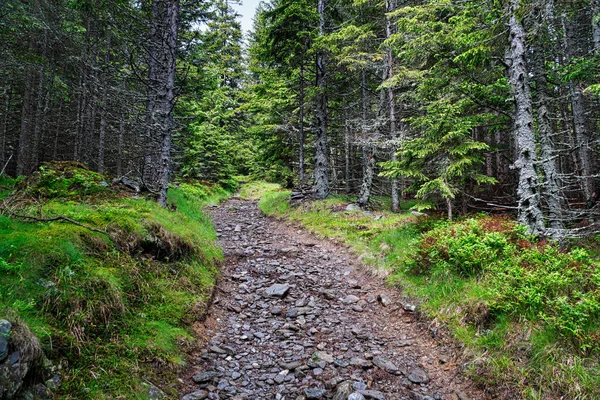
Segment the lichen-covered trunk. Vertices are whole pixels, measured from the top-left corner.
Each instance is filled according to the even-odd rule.
[[[511,0],[509,11],[509,29],[510,45],[507,54],[507,58],[509,81],[512,89],[515,105],[513,133],[517,147],[517,159],[514,166],[518,169],[519,178],[517,190],[518,202],[519,221],[528,228],[529,233],[536,235],[543,234],[545,230],[543,214],[540,205],[540,200],[538,176],[535,166],[536,158],[536,142],[533,127],[533,118],[532,103],[526,59],[525,36],[523,28],[516,15],[520,0]]]
[[[148,76],[145,129],[144,146],[144,161],[142,175],[143,184],[149,187],[156,185],[156,168],[154,164],[157,142],[157,127],[158,123],[156,119],[155,111],[158,93],[159,79],[158,74],[159,54],[161,39],[159,36],[159,30],[162,24],[160,18],[159,1],[153,0],[151,6],[151,11],[150,34],[147,48]]]
[[[0,139],[0,168],[4,169],[6,161],[9,157],[6,153],[6,148],[8,128],[9,114],[11,110],[12,96],[12,87],[9,86],[6,97],[5,96],[4,112],[2,128],[2,135]]]
[[[532,59],[532,72],[535,82],[535,102],[537,106],[537,124],[540,143],[540,150],[541,164],[543,171],[545,180],[544,185],[544,198],[548,207],[549,235],[555,238],[559,239],[563,233],[564,228],[563,217],[563,210],[564,200],[561,188],[558,165],[557,164],[558,152],[556,151],[553,139],[554,135],[554,130],[551,123],[548,105],[548,86],[545,68],[545,60],[542,47],[537,47],[534,51]]]
[[[299,106],[299,162],[299,181],[302,182],[305,180],[305,167],[304,152],[305,138],[304,123],[305,93],[304,70],[304,59],[302,59],[300,66],[300,75]]]
[[[34,72],[29,69],[25,75],[23,101],[21,117],[20,129],[17,156],[17,166],[16,171],[17,175],[21,175],[27,172],[30,156],[29,141],[31,136],[33,113],[33,103],[32,98],[34,83],[33,84]]]
[[[373,148],[368,145],[363,145],[363,158],[362,156],[363,164],[363,177],[358,198],[356,203],[360,206],[363,207],[367,206],[370,200],[372,184],[374,175],[375,162],[375,158],[373,152]]]
[[[327,106],[325,78],[326,78],[325,55],[324,51],[321,49],[317,51],[316,60],[316,77],[317,101],[315,115],[316,135],[315,146],[314,189],[315,195],[319,200],[327,197],[329,190],[329,164],[327,134]],[[320,37],[325,35],[325,0],[318,0],[318,11],[320,19],[319,28]]]
[[[586,202],[591,202],[594,193],[593,172],[594,169],[591,160],[591,152],[588,123],[586,115],[586,101],[582,90],[576,82],[571,81],[567,85],[571,101],[571,110],[573,125],[573,131],[577,150],[579,182]],[[566,63],[585,54],[580,39],[581,31],[579,26],[576,26],[579,19],[570,20],[566,15],[562,16],[564,35],[564,45],[567,59]]]
[[[594,51],[598,56],[600,53],[600,0],[592,0],[592,21],[593,39]]]
[[[393,142],[397,139],[396,124],[396,113],[395,98],[393,88],[390,84],[387,89],[387,94],[390,130],[390,137]],[[398,179],[395,177],[391,179],[391,190],[392,212],[399,212],[399,192]],[[393,54],[391,48],[387,50],[386,61],[386,73],[387,79],[393,78]],[[390,38],[392,34],[392,22],[390,18],[386,18],[386,37]],[[386,0],[386,12],[388,13],[394,11],[394,5],[392,4],[392,0]],[[392,148],[391,161],[396,163],[397,159],[396,148],[394,144]]]
[[[344,173],[345,177],[345,185],[346,193],[351,193],[351,145],[352,141],[350,127],[346,121],[344,128],[344,157],[345,169]],[[347,111],[345,114],[345,119],[347,122],[349,118]]]
[[[176,102],[175,89],[176,63],[177,46],[179,15],[179,0],[168,0],[164,2],[164,11],[165,17],[163,25],[165,39],[162,50],[163,54],[162,61],[164,93],[165,96],[160,98],[161,138],[160,165],[159,182],[158,203],[163,206],[167,206],[167,194],[171,173],[171,162],[172,138],[174,127],[173,110]]]
[[[119,123],[118,144],[117,168],[117,176],[122,178],[123,174],[123,150],[124,144],[125,122],[125,113],[121,111]]]

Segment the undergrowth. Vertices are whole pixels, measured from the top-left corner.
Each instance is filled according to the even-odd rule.
[[[65,171],[53,171],[48,167],[41,170],[34,186],[22,187],[23,182],[16,184],[21,199],[24,191],[37,198],[34,204],[24,204],[19,213],[45,218],[61,215],[79,222],[86,227],[62,221],[32,223],[0,214],[0,314],[16,313],[39,338],[47,356],[60,366],[63,380],[57,396],[66,399],[147,399],[150,385],[158,385],[169,398],[178,398],[175,376],[184,363],[184,346],[190,343],[191,337],[187,327],[203,315],[217,272],[216,263],[222,256],[215,244],[216,235],[202,208],[209,203],[224,199],[228,193],[218,187],[209,187],[189,182],[169,190],[170,209],[161,208],[154,201],[125,196],[102,184],[97,187],[84,182],[104,182],[94,173],[74,166],[69,173],[77,184],[71,185],[52,177]],[[1,181],[5,198],[16,182]],[[91,231],[88,226],[107,233]]]
[[[406,294],[419,300],[421,313],[446,325],[457,339],[467,345],[474,361],[469,366],[473,378],[485,386],[510,386],[519,391],[522,398],[538,399],[547,398],[594,399],[600,397],[600,274],[597,259],[586,250],[574,247],[568,251],[562,251],[555,245],[529,237],[521,226],[504,217],[482,215],[463,219],[454,223],[402,213],[394,215],[384,211],[369,213],[343,211],[352,198],[336,197],[292,207],[289,203],[289,191],[269,190],[264,193],[259,204],[264,213],[297,221],[315,233],[349,244],[360,257],[391,274],[389,282],[402,288]]]

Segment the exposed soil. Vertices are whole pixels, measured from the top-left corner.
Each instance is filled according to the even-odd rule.
[[[233,199],[211,211],[226,258],[210,315],[199,332],[207,342],[203,350],[192,357],[192,364],[185,378],[185,400],[204,399],[355,399],[482,399],[489,398],[461,374],[460,352],[416,316],[412,305],[403,301],[398,290],[386,286],[382,278],[374,276],[344,247],[316,237],[290,224],[262,215],[255,202]]]

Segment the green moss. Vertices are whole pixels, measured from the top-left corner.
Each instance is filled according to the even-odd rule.
[[[67,362],[59,397],[67,399],[148,399],[146,380],[161,385],[170,398],[178,398],[178,391],[172,384],[185,359],[181,346],[192,338],[188,328],[204,311],[218,272],[216,265],[222,256],[215,243],[216,235],[210,221],[203,213],[203,207],[227,197],[228,193],[218,187],[209,187],[189,182],[169,190],[170,209],[161,208],[154,201],[128,198],[106,192],[102,198],[86,196],[86,202],[48,200],[22,212],[50,217],[61,215],[106,232],[102,234],[67,222],[24,223],[0,214],[0,310],[14,309],[40,339],[47,354],[56,361]],[[49,187],[59,190],[54,183]]]

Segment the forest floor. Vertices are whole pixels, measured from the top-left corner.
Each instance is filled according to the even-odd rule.
[[[184,399],[349,399],[388,399],[480,399],[489,398],[461,373],[461,351],[414,313],[414,306],[400,295],[399,291],[386,285],[383,279],[371,273],[343,246],[314,236],[290,223],[263,215],[255,202],[235,198],[210,211],[226,258],[208,319],[195,327],[202,344],[192,358],[185,378]]]

